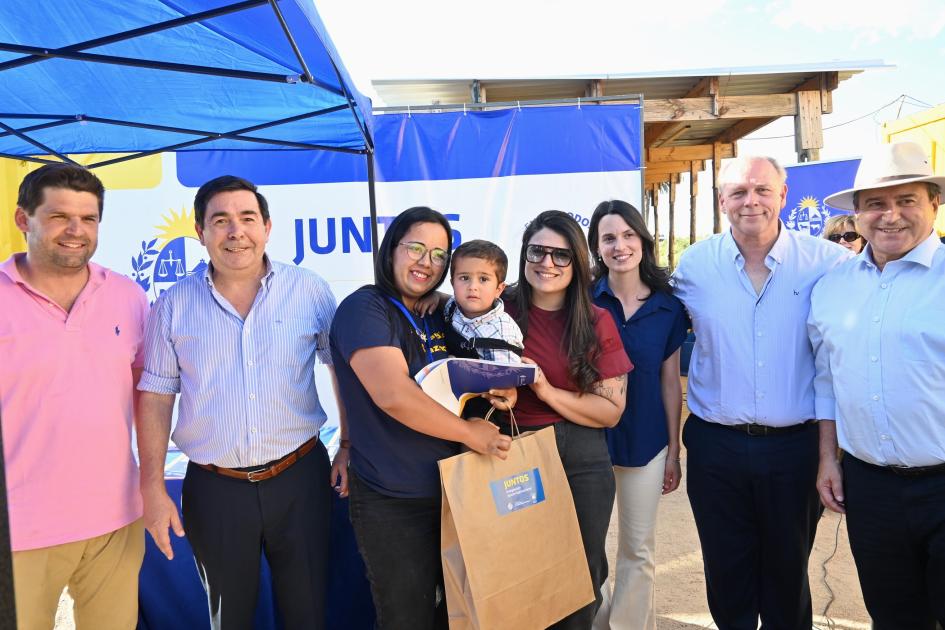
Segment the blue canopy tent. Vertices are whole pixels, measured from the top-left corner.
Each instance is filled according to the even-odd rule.
[[[372,119],[369,100],[356,91],[311,0],[93,0],[4,0],[0,5],[0,156],[37,161],[71,161],[67,154],[117,152],[129,154],[88,165],[92,168],[167,151],[220,150],[325,150],[366,155],[371,211],[374,218]]]
[[[0,3],[0,157],[41,162],[71,161],[70,154],[99,153],[126,154],[87,165],[93,168],[168,151],[322,150],[364,155],[367,163],[373,250],[376,254],[378,238],[374,189],[373,136],[370,101],[356,90],[310,0],[5,0]],[[0,627],[14,622],[6,517],[6,487],[0,487],[0,620]]]

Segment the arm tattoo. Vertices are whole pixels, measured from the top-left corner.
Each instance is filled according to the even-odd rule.
[[[620,385],[619,392],[620,396],[624,396],[626,392],[628,379],[627,374],[622,374],[624,375],[617,376],[616,379]]]

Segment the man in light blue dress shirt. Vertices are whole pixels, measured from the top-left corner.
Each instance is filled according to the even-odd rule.
[[[190,459],[182,491],[183,521],[209,601],[212,628],[252,629],[258,586],[261,550],[265,552],[271,571],[278,608],[286,628],[324,628],[331,496],[330,477],[346,474],[347,450],[343,448],[330,475],[327,451],[317,437],[326,416],[315,388],[314,367],[316,359],[331,367],[328,336],[336,302],[326,282],[311,271],[271,261],[264,253],[271,227],[267,202],[250,181],[225,175],[205,183],[197,192],[194,203],[197,232],[210,257],[210,265],[181,280],[161,295],[151,310],[145,338],[145,361],[137,423],[145,525],[162,553],[173,558],[168,529],[182,537],[184,529],[164,484],[163,472],[174,402],[180,393],[179,413],[172,439]]]
[[[688,376],[688,405],[692,414],[684,425],[683,440],[687,448],[687,487],[703,551],[708,603],[719,630],[756,630],[760,618],[762,626],[787,630],[809,630],[813,624],[807,565],[821,510],[814,485],[817,471],[818,441],[813,390],[814,356],[806,331],[810,292],[820,277],[848,255],[844,247],[787,229],[778,218],[787,193],[785,170],[774,160],[765,157],[744,157],[727,162],[720,173],[720,202],[732,228],[686,249],[673,276],[674,291],[690,313],[696,338]]]
[[[821,434],[820,470],[817,483],[822,501],[829,509],[847,514],[849,538],[865,601],[876,630],[929,630],[945,622],[945,249],[933,227],[945,177],[934,175],[926,153],[917,143],[905,142],[879,146],[862,158],[853,188],[828,197],[825,201],[836,207],[854,210],[858,231],[870,242],[860,254],[825,276],[813,291],[808,331],[816,353],[816,402]],[[844,455],[840,464],[837,457],[838,440]]]

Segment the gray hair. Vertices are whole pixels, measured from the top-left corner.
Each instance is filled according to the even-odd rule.
[[[720,169],[718,184],[719,191],[721,192],[726,184],[732,183],[732,179],[736,173],[738,173],[747,168],[752,164],[759,161],[766,161],[773,167],[777,174],[782,185],[786,183],[787,177],[787,173],[783,166],[775,159],[769,156],[749,155],[744,156],[739,156],[726,161]]]

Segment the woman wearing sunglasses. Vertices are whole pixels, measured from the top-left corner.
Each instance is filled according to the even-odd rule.
[[[866,241],[856,230],[855,222],[852,215],[842,214],[828,218],[824,228],[823,236],[832,242],[838,243],[855,254],[859,254],[865,246]]]
[[[597,600],[569,616],[553,627],[589,629],[601,601],[600,589],[607,578],[605,542],[614,500],[615,481],[603,429],[616,424],[624,408],[628,371],[632,369],[611,316],[591,303],[588,251],[585,235],[576,221],[563,212],[553,210],[540,213],[527,227],[523,235],[518,281],[506,294],[506,309],[516,319],[524,335],[524,361],[535,363],[541,368],[536,383],[520,390],[515,414],[520,426],[532,430],[553,425],[559,452],[570,486]]]
[[[402,213],[388,226],[375,263],[375,283],[358,289],[339,304],[331,329],[330,345],[340,393],[346,407],[349,436],[342,436],[341,449],[350,449],[349,513],[372,591],[378,628],[415,630],[447,627],[440,553],[440,487],[437,460],[458,454],[461,443],[478,452],[505,459],[511,440],[486,420],[463,421],[425,395],[412,377],[427,364],[446,357],[445,325],[440,311],[422,317],[412,312],[417,301],[440,286],[450,259],[451,229],[444,215],[425,207],[414,207]],[[514,389],[495,393],[514,401]],[[494,399],[502,407],[503,398]]]
[[[656,630],[654,597],[656,517],[660,495],[676,490],[680,482],[680,424],[682,397],[680,378],[680,348],[687,335],[688,321],[683,305],[670,291],[668,271],[657,264],[654,252],[654,241],[637,209],[625,201],[614,200],[599,203],[592,216],[587,236],[594,261],[594,303],[608,310],[617,323],[624,347],[635,367],[629,376],[626,408],[618,425],[606,431],[617,487],[618,535],[614,590],[610,603],[599,611],[595,626],[617,630]]]

